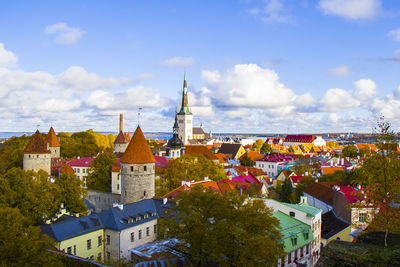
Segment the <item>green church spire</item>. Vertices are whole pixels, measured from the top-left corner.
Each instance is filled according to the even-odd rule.
[[[183,114],[190,115],[192,114],[189,109],[188,104],[187,87],[186,72],[185,70],[184,75],[183,89],[182,96],[182,103],[180,111],[178,114]]]

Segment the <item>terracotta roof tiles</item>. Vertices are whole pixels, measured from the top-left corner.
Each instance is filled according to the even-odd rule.
[[[120,132],[116,138],[114,142],[114,144],[124,144],[128,143],[126,136],[121,130]]]
[[[52,126],[49,131],[49,132],[46,137],[45,142],[49,144],[49,147],[60,147],[60,144],[53,128]]]
[[[67,164],[63,165],[60,169],[60,173],[75,173],[73,169],[70,165]]]
[[[121,163],[129,163],[133,164],[138,163],[155,163],[155,159],[148,144],[140,127],[138,126],[128,146],[121,159]]]
[[[51,151],[47,149],[47,146],[45,141],[38,129],[33,136],[32,134],[32,136],[27,146],[25,147],[24,152],[25,153],[43,154],[47,153],[51,153]]]

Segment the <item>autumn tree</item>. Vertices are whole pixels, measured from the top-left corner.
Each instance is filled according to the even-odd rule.
[[[190,193],[185,192],[180,194],[180,198],[176,206],[165,211],[164,218],[160,220],[159,238],[176,238],[180,241],[174,245],[173,249],[183,254],[187,260],[188,266],[205,266],[213,264],[220,266],[276,266],[278,259],[284,255],[283,246],[279,241],[282,237],[279,231],[279,221],[272,216],[272,210],[266,207],[263,201],[259,199],[247,199],[236,191],[221,195],[215,191],[195,186]]]
[[[261,148],[260,151],[261,154],[274,153],[275,151],[270,144],[266,143],[264,143]]]
[[[29,141],[30,137],[24,135],[19,137],[13,137],[7,140],[2,144],[0,144],[0,174],[3,174],[12,168],[16,167],[17,168],[22,168],[23,158],[23,151]]]
[[[262,147],[264,143],[265,142],[261,139],[257,139],[252,146],[253,151],[259,152],[260,153]]]
[[[96,138],[89,132],[77,132],[71,135],[67,133],[59,133],[58,136],[60,140],[61,152],[61,157],[71,158],[79,156],[82,157],[87,157],[96,155],[96,154],[101,151],[105,149],[99,146],[98,146],[96,142]]]
[[[280,201],[285,202],[291,202],[293,192],[293,188],[291,180],[289,177],[287,177],[282,184],[277,186],[276,189],[275,188],[277,194]]]
[[[53,248],[53,241],[46,235],[42,235],[39,227],[30,225],[29,221],[21,213],[18,208],[13,208],[0,205],[0,266],[63,266],[61,259],[58,255],[47,250]]]
[[[102,191],[109,192],[111,188],[111,173],[112,167],[117,161],[115,154],[111,153],[102,153],[97,156],[92,162],[88,170],[87,183],[87,187],[90,189]]]
[[[343,148],[342,152],[342,156],[344,157],[348,157],[352,158],[353,157],[357,157],[358,155],[358,151],[356,146],[352,145],[347,145],[347,146]]]
[[[377,145],[379,152],[366,159],[360,171],[362,175],[357,181],[363,186],[363,190],[360,190],[358,196],[362,201],[358,203],[354,206],[361,209],[374,207],[379,213],[375,215],[373,220],[368,228],[369,231],[383,231],[385,234],[384,241],[387,248],[388,233],[400,233],[400,210],[398,206],[400,202],[400,160],[398,156],[397,151],[392,149],[392,145],[396,140],[394,132],[392,131],[390,123],[382,117],[379,118],[376,129],[377,135]]]
[[[246,166],[251,167],[255,164],[254,163],[247,155],[243,155],[240,159],[240,163],[242,166]]]
[[[182,180],[193,180],[197,181],[202,180],[206,177],[212,180],[218,180],[226,178],[226,174],[222,165],[213,162],[202,155],[198,154],[187,154],[178,158],[170,160],[168,166],[164,168],[156,170],[156,175],[160,178],[156,180],[156,195],[161,196],[173,190],[181,185]]]
[[[83,182],[79,179],[78,179],[74,173],[64,173],[55,181],[55,185],[57,185],[60,191],[59,198],[58,202],[63,203],[67,206],[70,212],[77,213],[83,213],[87,211],[87,208],[84,202],[84,198],[87,194],[87,190],[83,188]]]

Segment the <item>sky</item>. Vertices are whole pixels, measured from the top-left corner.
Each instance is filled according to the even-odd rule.
[[[183,79],[186,69],[189,97],[189,105],[194,115],[194,125],[213,132],[263,133],[371,132],[376,125],[377,118],[382,115],[391,123],[393,130],[399,131],[400,123],[400,0],[282,0],[156,1],[94,1],[10,1],[0,1],[0,131],[47,131],[52,125],[56,132],[88,130],[118,132],[120,112],[124,114],[124,130],[134,131],[138,123],[145,132],[158,131],[172,131],[175,110],[180,108]]]

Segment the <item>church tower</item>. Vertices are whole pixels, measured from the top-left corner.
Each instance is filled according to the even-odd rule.
[[[178,114],[177,115],[179,130],[179,137],[183,142],[185,145],[188,144],[188,140],[194,139],[193,138],[193,116],[189,109],[188,105],[187,86],[186,76],[186,72],[185,71],[184,78],[182,97],[182,103],[181,108]]]
[[[53,128],[54,127],[51,127],[46,137],[45,141],[47,145],[47,150],[48,148],[51,152],[51,158],[60,158],[60,144]]]
[[[23,152],[23,170],[32,170],[36,172],[41,169],[45,171],[50,175],[51,173],[51,151],[47,149],[47,145],[41,133],[37,130],[28,143]]]
[[[133,136],[120,161],[121,165],[121,203],[126,204],[139,201],[143,199],[149,199],[155,196],[155,159],[140,127],[138,126]]]
[[[184,153],[185,147],[182,141],[179,137],[179,129],[177,115],[175,117],[175,122],[173,128],[173,136],[168,142],[166,148],[166,152],[168,157],[172,158],[176,158],[182,156]]]

